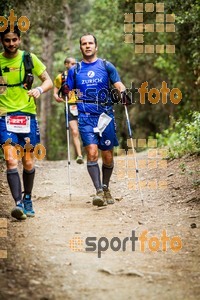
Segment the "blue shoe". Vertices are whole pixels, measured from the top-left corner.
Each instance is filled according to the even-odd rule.
[[[24,212],[24,214],[28,217],[34,217],[35,215],[35,210],[34,212],[31,198],[31,195],[29,194],[25,194],[23,198]]]
[[[26,214],[24,214],[23,205],[20,201],[18,203],[17,201],[16,207],[12,209],[11,214],[12,217],[17,219],[18,220],[25,220],[26,218]]]

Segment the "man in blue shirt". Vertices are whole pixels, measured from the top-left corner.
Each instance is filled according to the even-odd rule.
[[[73,67],[69,70],[66,83],[70,91],[74,89],[79,91],[77,105],[79,114],[78,121],[81,138],[87,154],[87,168],[96,189],[96,194],[93,200],[93,205],[102,206],[109,204],[113,204],[114,200],[110,193],[109,186],[110,177],[111,177],[114,165],[113,154],[113,147],[118,145],[118,141],[116,135],[116,127],[110,94],[109,93],[109,80],[119,92],[123,92],[126,88],[121,81],[116,69],[111,63],[106,62],[106,66],[102,59],[97,57],[97,41],[94,35],[87,33],[80,38],[80,49],[82,53],[83,59],[77,66]],[[102,159],[102,181],[100,175],[100,169],[98,163],[98,149],[101,149]]]

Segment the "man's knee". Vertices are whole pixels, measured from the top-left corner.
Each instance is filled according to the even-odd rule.
[[[79,136],[79,132],[78,129],[72,129],[72,133],[73,137],[77,138]]]
[[[98,149],[97,145],[90,145],[85,147],[87,155],[87,161],[97,161],[98,159]]]
[[[34,162],[33,158],[26,159],[25,155],[22,160],[23,166],[26,170],[32,170],[34,166]]]
[[[10,159],[6,160],[6,164],[8,171],[10,169],[17,168],[18,164],[18,160],[13,158],[8,158]]]
[[[112,167],[114,163],[113,156],[113,150],[109,150],[105,151],[102,151],[102,156],[103,164],[109,167],[109,166]]]

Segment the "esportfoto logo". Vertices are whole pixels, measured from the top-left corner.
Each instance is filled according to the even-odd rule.
[[[0,238],[7,238],[7,219],[5,218],[0,218]],[[7,257],[7,249],[0,249],[0,259],[6,259]]]
[[[30,25],[30,21],[29,20],[26,16],[21,16],[18,20],[17,18],[17,14],[16,16],[13,9],[11,9],[10,11],[10,15],[7,20],[6,17],[2,16],[0,16],[0,32],[4,32],[7,28],[8,27],[8,23],[10,23],[10,31],[13,32],[14,32],[14,27],[16,20],[17,22],[17,24],[20,31],[25,32],[29,29]]]
[[[133,139],[133,144],[134,148],[139,148],[148,149],[146,156],[139,156],[137,163],[137,167],[134,159],[137,154],[131,148],[131,143],[130,139],[127,139],[127,149],[117,149],[117,158],[115,162],[117,177],[118,181],[125,181],[127,185],[128,190],[138,190],[139,187],[142,190],[146,189],[150,191],[151,190],[156,190],[160,189],[162,190],[167,189],[167,182],[166,178],[160,177],[156,179],[142,180],[138,181],[136,171],[136,169],[143,171],[149,172],[150,169],[167,169],[167,156],[168,150],[165,148],[157,148],[157,139]]]
[[[110,249],[115,252],[121,251],[124,252],[130,249],[134,252],[136,249],[136,242],[139,242],[140,252],[144,252],[148,250],[152,252],[156,252],[160,250],[164,252],[168,251],[169,249],[174,252],[179,252],[182,248],[182,239],[178,236],[174,236],[170,238],[167,234],[166,230],[163,230],[160,236],[161,237],[155,236],[148,237],[148,230],[142,231],[140,235],[136,237],[135,230],[132,230],[131,236],[129,237],[120,238],[116,236],[111,238],[110,240],[106,237],[100,237],[99,240],[96,236],[91,237],[87,237],[85,240],[79,236],[72,238],[69,242],[69,248],[74,252],[97,252],[98,258],[101,258],[102,252],[106,252],[109,248]]]
[[[164,3],[135,3],[135,13],[124,13],[124,25],[125,39],[125,43],[129,43],[133,44],[135,40],[135,53],[137,54],[144,53],[148,54],[155,53],[166,53],[171,54],[175,53],[175,44],[170,44],[164,45],[166,44],[149,45],[145,44],[144,37],[146,33],[152,33],[154,32],[163,34],[164,32],[169,33],[175,33],[175,14],[166,14],[164,8]],[[156,11],[156,18],[154,23],[148,23],[148,21],[144,23],[144,21],[146,14],[155,14]],[[133,36],[133,31],[135,33]]]

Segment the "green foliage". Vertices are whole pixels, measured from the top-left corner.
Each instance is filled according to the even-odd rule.
[[[52,112],[51,116],[48,121],[49,125],[48,130],[48,138],[49,136],[48,144],[47,159],[52,160],[62,160],[66,159],[67,144],[66,139],[66,127],[65,114],[64,105],[55,102],[52,107]]]
[[[179,166],[183,174],[186,170],[186,164],[184,162],[179,165]]]
[[[76,1],[70,0],[54,1],[36,0],[17,1],[9,0],[0,3],[1,15],[8,16],[11,7],[18,16],[25,15],[30,19],[31,26],[27,33],[22,35],[22,48],[29,49],[45,61],[48,59],[48,71],[53,80],[63,68],[63,62],[66,56],[73,56],[78,60],[82,59],[79,47],[79,39],[82,34],[90,32],[96,36],[98,41],[98,56],[111,61],[116,67],[124,84],[129,88],[132,81],[138,89],[144,81],[148,81],[148,89],[155,88],[160,89],[163,81],[167,82],[168,88],[177,88],[181,90],[183,98],[179,104],[175,105],[168,99],[168,103],[164,105],[160,102],[154,106],[146,99],[146,105],[140,105],[137,92],[135,96],[137,103],[129,107],[129,115],[134,138],[147,138],[151,135],[154,139],[157,132],[160,141],[164,140],[164,144],[175,144],[183,137],[187,135],[187,147],[192,153],[196,146],[192,132],[193,117],[186,118],[190,111],[199,111],[199,93],[198,89],[200,84],[199,52],[200,38],[200,9],[199,0],[165,0],[161,1],[151,0],[97,0]],[[172,33],[144,32],[144,44],[175,44],[177,51],[173,54],[135,54],[134,43],[124,43],[124,13],[135,13],[134,7],[137,2],[144,3],[164,3],[165,9],[165,14],[175,13],[175,23],[176,31]],[[48,158],[55,159],[62,156],[66,146],[66,133],[64,121],[64,114],[60,105],[55,102],[52,95],[51,114],[48,118]],[[119,139],[122,145],[126,142],[127,136],[126,122],[123,107],[119,105],[115,107]],[[156,10],[151,13],[144,12],[144,24],[155,23]],[[176,147],[183,153],[184,143],[179,143]],[[53,47],[53,55],[47,55],[49,47]],[[44,41],[45,35],[47,37],[45,46]]]
[[[190,116],[186,119],[180,119],[174,123],[174,125],[168,129],[164,130],[162,134],[156,134],[156,138],[158,139],[158,146],[167,146],[169,149],[169,158],[174,158],[181,157],[186,154],[200,154],[200,112],[194,112],[188,115]]]
[[[200,71],[199,67],[200,61],[199,51],[200,37],[200,6],[198,0],[183,0],[175,1],[170,0],[164,1],[166,10],[167,11],[175,14],[175,21],[176,31],[173,36],[174,36],[173,44],[176,46],[176,51],[175,55],[161,55],[155,60],[154,64],[162,73],[165,72],[168,74],[168,79],[172,86],[180,89],[184,98],[184,99],[177,108],[174,116],[182,116],[187,115],[189,111],[199,110],[199,105],[198,96],[199,92],[198,88],[200,83]],[[169,42],[166,34],[165,43]]]

